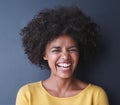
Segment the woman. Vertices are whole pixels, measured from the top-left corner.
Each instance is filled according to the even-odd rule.
[[[43,69],[49,69],[51,72],[50,76],[48,79],[33,83],[28,84],[22,87],[17,94],[16,105],[108,105],[108,101],[107,96],[105,92],[101,87],[94,85],[90,83],[86,83],[80,80],[75,77],[74,73],[78,67],[79,64],[84,64],[90,56],[94,54],[95,50],[97,47],[97,38],[98,34],[97,29],[97,25],[90,20],[85,14],[76,7],[69,7],[71,8],[63,7],[59,7],[61,8],[51,9],[45,9],[36,15],[28,24],[28,25],[21,30],[22,39],[24,48],[25,48],[25,52],[28,56],[28,59],[34,64],[38,66]]]

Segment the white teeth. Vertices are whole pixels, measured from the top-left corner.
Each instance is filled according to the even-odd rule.
[[[68,67],[72,64],[61,63],[59,64],[57,65],[59,66],[64,67]]]

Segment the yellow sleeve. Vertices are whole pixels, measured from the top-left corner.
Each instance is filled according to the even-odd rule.
[[[26,87],[22,87],[18,92],[16,99],[16,105],[28,105],[28,98],[29,94],[27,92]]]
[[[106,93],[102,88],[98,95],[98,104],[96,105],[109,105],[109,103],[108,98]]]

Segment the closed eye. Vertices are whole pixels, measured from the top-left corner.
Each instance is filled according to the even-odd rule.
[[[56,49],[55,49],[50,52],[60,52],[60,50]]]
[[[59,47],[53,47],[52,49],[51,47],[51,52],[56,53],[60,52],[61,50],[61,48]]]
[[[79,49],[77,47],[73,46],[74,47],[70,47],[68,50],[71,52],[79,52]]]

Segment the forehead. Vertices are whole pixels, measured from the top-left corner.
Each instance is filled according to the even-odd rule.
[[[77,43],[71,36],[65,35],[60,35],[60,36],[51,41],[46,45],[49,46],[66,46],[77,45]]]

